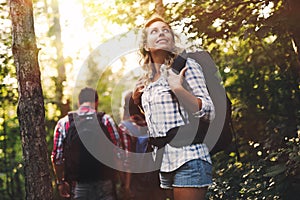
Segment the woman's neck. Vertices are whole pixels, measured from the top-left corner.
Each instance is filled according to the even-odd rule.
[[[156,74],[155,72],[153,79],[152,77],[152,82],[154,82],[158,80],[161,75],[160,70],[159,68],[157,71],[156,69]]]
[[[155,73],[153,78],[152,81],[154,82],[159,79],[159,78],[161,74],[160,69],[162,64],[164,64],[166,60],[168,53],[168,52],[162,50],[159,50],[151,52],[152,61],[155,69]]]
[[[166,59],[168,55],[168,52],[163,50],[155,50],[157,51],[152,51],[151,54],[152,60],[156,66],[157,63],[158,64],[164,64]]]

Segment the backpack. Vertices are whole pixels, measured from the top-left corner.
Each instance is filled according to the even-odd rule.
[[[79,115],[75,112],[68,112],[69,122],[69,127],[67,131],[66,136],[63,141],[64,168],[65,178],[68,181],[89,181],[104,180],[111,179],[113,175],[113,171],[114,170],[103,164],[92,155],[87,149],[84,145],[80,138],[79,134],[87,135],[97,134],[101,134],[94,129],[95,125],[99,124],[106,136],[110,139],[109,133],[106,127],[102,122],[102,117],[106,113],[102,112],[84,115]]]
[[[174,62],[172,65],[172,69],[175,73],[179,73],[185,66],[186,59],[191,58],[195,60],[202,68],[203,72],[208,88],[207,88],[214,104],[215,105],[216,117],[214,121],[218,121],[217,117],[221,116],[217,114],[222,110],[220,107],[221,101],[226,101],[224,106],[226,106],[224,120],[222,119],[219,121],[224,121],[223,127],[221,127],[221,132],[219,136],[217,141],[214,145],[210,150],[210,154],[213,155],[221,151],[226,151],[231,149],[233,144],[238,157],[239,155],[236,142],[236,137],[235,132],[233,128],[232,121],[232,104],[228,96],[220,82],[222,81],[216,76],[218,70],[213,60],[207,51],[195,51],[197,52],[188,53],[184,52],[174,60]],[[223,93],[226,97],[219,97]],[[203,140],[207,133],[199,140]],[[204,123],[200,121],[199,126]],[[216,138],[212,138],[213,141]]]

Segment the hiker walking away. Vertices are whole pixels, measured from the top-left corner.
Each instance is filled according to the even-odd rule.
[[[98,93],[92,88],[86,87],[81,90],[78,98],[79,108],[75,111],[59,120],[55,128],[54,133],[53,148],[51,158],[52,163],[56,178],[56,182],[59,194],[62,197],[74,199],[87,200],[99,199],[108,200],[116,200],[114,181],[114,170],[101,163],[97,160],[86,160],[82,161],[81,159],[90,159],[94,156],[89,155],[86,150],[79,150],[85,152],[84,157],[80,157],[79,164],[72,166],[72,169],[77,169],[79,174],[72,174],[75,180],[67,180],[67,174],[71,177],[70,173],[67,169],[67,149],[66,142],[67,138],[71,137],[71,134],[76,134],[70,130],[75,130],[79,127],[73,127],[74,125],[73,116],[85,120],[93,118],[93,116],[97,116],[96,120],[106,128],[105,131],[107,137],[117,146],[119,142],[119,137],[116,126],[112,118],[108,114],[102,113],[101,119],[98,118],[99,114],[97,111],[98,103]],[[83,154],[81,152],[74,151],[70,153],[74,155]],[[91,164],[86,166],[84,162],[88,162]],[[75,189],[71,189],[73,185]],[[87,167],[85,171],[83,170]]]
[[[197,118],[207,122],[212,121],[215,115],[213,103],[207,90],[206,83],[201,67],[194,59],[187,58],[186,64],[179,74],[172,71],[171,66],[174,60],[183,51],[175,45],[175,35],[169,24],[165,20],[159,16],[154,16],[145,23],[142,35],[142,40],[140,44],[141,64],[146,73],[138,81],[134,90],[132,97],[136,104],[141,104],[143,108],[150,135],[152,139],[155,152],[158,147],[155,141],[163,141],[167,138],[169,131],[176,127],[182,127],[189,123],[192,119]],[[212,183],[212,163],[207,146],[202,142],[194,142],[179,147],[167,142],[164,147],[164,151],[160,171],[160,186],[165,189],[172,189],[175,200],[197,200],[204,199],[208,188]]]
[[[119,124],[119,132],[122,136],[123,146],[125,146],[125,152],[132,152],[142,154],[147,152],[148,138],[148,131],[146,122],[144,118],[137,114],[140,112],[134,108],[129,111],[129,102],[132,95],[132,91],[125,91],[123,97],[123,115],[122,120]],[[124,172],[123,186],[124,196],[123,200],[166,200],[167,196],[165,191],[159,186],[159,176],[158,172],[152,172],[136,173]],[[129,161],[132,159],[128,159],[124,164],[129,168],[130,165],[141,166],[143,165],[144,161],[143,159],[139,159],[136,164]]]

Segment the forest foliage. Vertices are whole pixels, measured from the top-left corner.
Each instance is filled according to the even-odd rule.
[[[213,157],[214,167],[214,185],[209,189],[208,199],[296,199],[300,194],[300,61],[299,53],[300,45],[300,33],[299,15],[300,5],[299,0],[198,0],[170,1],[161,5],[159,1],[139,0],[119,0],[106,2],[91,0],[81,1],[85,29],[95,32],[105,18],[108,24],[120,25],[124,31],[142,27],[142,22],[155,12],[163,11],[165,18],[171,22],[178,32],[187,36],[193,49],[202,48],[209,51],[217,64],[225,87],[232,101],[234,126],[237,134],[237,141],[241,157],[239,161],[234,152],[220,153]],[[136,74],[127,75],[133,79],[124,79],[124,85],[119,83],[129,61],[125,57],[121,58],[121,68],[116,71],[110,66],[98,67],[96,47],[91,44],[86,45],[90,56],[83,60],[78,49],[76,57],[58,55],[56,43],[59,35],[55,34],[55,18],[59,18],[59,13],[53,12],[53,0],[45,1],[34,0],[35,24],[38,44],[40,49],[40,62],[45,103],[47,140],[49,155],[49,169],[51,168],[50,159],[54,127],[57,120],[68,110],[76,108],[76,96],[78,92],[72,83],[76,80],[74,71],[83,63],[87,64],[89,73],[98,75],[98,77],[89,76],[86,82],[77,83],[79,87],[96,83],[101,100],[100,109],[112,114],[117,122],[121,119],[117,113],[121,103],[120,99],[123,91],[131,88]],[[0,89],[1,93],[0,126],[0,199],[24,199],[25,194],[22,153],[16,109],[18,94],[15,69],[11,49],[11,26],[7,2],[0,1],[1,10],[0,15],[0,34],[2,41],[0,45]],[[106,34],[103,38],[99,37],[95,44],[99,44],[109,38]],[[113,36],[114,32],[102,25],[101,27]],[[112,103],[113,99],[119,99],[116,103]],[[66,73],[60,69],[62,64]],[[113,87],[118,82],[120,87]],[[63,58],[63,63],[57,58]]]

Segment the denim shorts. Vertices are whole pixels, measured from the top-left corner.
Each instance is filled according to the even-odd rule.
[[[200,159],[195,159],[187,162],[180,167],[174,171],[170,172],[160,172],[160,182],[161,182],[160,186],[165,189],[171,189],[174,187],[192,187],[197,188],[206,187],[212,185],[212,165],[209,163]]]

